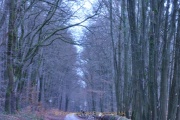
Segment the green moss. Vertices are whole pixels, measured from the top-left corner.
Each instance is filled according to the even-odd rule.
[[[10,86],[9,89],[8,87],[6,92],[9,96],[11,93],[11,89],[12,91],[13,86]]]
[[[12,72],[13,70],[12,65],[9,65],[9,68]]]

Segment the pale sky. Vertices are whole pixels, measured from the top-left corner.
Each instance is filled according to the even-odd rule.
[[[78,23],[82,21],[88,16],[92,15],[92,9],[93,11],[92,7],[94,7],[91,5],[95,4],[95,0],[90,0],[92,1],[86,0],[78,0],[78,2],[73,2],[71,3],[75,5],[72,7],[72,11],[77,11],[75,15],[76,16],[78,16],[74,18],[76,19],[73,19],[69,22],[72,24]],[[85,30],[85,28],[80,26],[75,26],[77,27],[70,28],[70,30],[73,35],[73,37],[74,41],[79,42],[77,41],[82,41],[83,35],[83,30]],[[83,51],[83,47],[75,45],[76,49],[77,47],[77,52],[79,55],[77,56],[80,61],[81,59],[81,52]],[[77,68],[77,74],[82,77],[83,75],[83,71],[82,73],[81,68]],[[80,80],[79,79],[79,84],[83,85],[82,86],[82,87],[86,87],[86,83],[84,81]],[[89,22],[87,21],[82,24],[82,25],[87,26],[88,26]]]
[[[77,15],[77,17],[69,22],[74,23],[78,23],[84,20],[86,17],[91,15],[92,13],[92,4],[96,3],[94,1],[96,0],[91,0],[91,2],[88,0],[77,0],[79,1],[74,3],[77,3],[72,7],[72,11],[77,11],[75,15],[76,17]],[[77,26],[70,29],[70,30],[73,35],[74,40],[77,42],[82,40],[83,32],[84,28],[85,29],[84,27]],[[80,46],[76,46],[78,54],[79,53],[81,53],[83,49],[84,48]],[[85,22],[81,25],[88,26],[89,22],[87,22],[89,21]]]

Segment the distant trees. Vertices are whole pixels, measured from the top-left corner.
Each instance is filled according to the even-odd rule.
[[[0,48],[3,52],[0,54],[2,55],[1,60],[3,61],[1,64],[1,75],[2,79],[1,82],[5,81],[4,84],[6,86],[6,93],[3,93],[2,98],[5,94],[5,104],[3,105],[5,108],[5,112],[9,113],[13,113],[20,108],[28,105],[32,105],[38,102],[47,101],[47,100],[56,96],[56,104],[58,103],[60,110],[62,105],[62,97],[66,96],[66,106],[64,109],[67,111],[70,97],[71,84],[69,84],[72,78],[76,78],[76,79],[73,83],[77,82],[76,74],[75,70],[76,54],[76,50],[72,44],[77,44],[73,41],[68,28],[70,28],[79,25],[92,17],[92,16],[86,18],[80,22],[73,24],[69,23],[69,20],[75,15],[70,9],[74,2],[70,2],[59,0],[52,1],[46,0],[27,0],[23,1],[11,0],[6,0],[1,2],[1,10],[3,14],[0,17],[0,27],[1,31],[0,32],[4,37],[0,39]],[[21,101],[24,100],[24,96],[29,97],[25,100],[27,104],[22,104]],[[61,44],[54,47],[46,47],[54,44],[52,43],[56,42],[56,44]],[[7,52],[7,56],[3,55]],[[7,78],[3,76],[7,74]],[[59,51],[60,47],[63,50]],[[60,85],[60,87],[56,86],[54,85]],[[8,28],[6,27],[8,23]],[[56,58],[61,57],[58,59]]]

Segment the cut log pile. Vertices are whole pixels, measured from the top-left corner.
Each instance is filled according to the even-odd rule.
[[[110,114],[106,114],[102,115],[104,114],[94,115],[90,114],[92,115],[80,114],[82,115],[77,115],[81,118],[87,119],[86,118],[90,119],[91,118],[97,120],[132,120],[127,118],[126,117],[117,115]]]
[[[96,119],[101,120],[131,120],[129,119],[128,119],[122,116],[116,115],[103,115],[105,116],[101,116]]]

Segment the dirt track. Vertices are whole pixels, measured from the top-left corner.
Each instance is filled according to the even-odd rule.
[[[73,114],[74,115],[67,114],[69,115],[63,116],[48,116],[44,119],[47,120],[85,120],[83,119],[82,119]]]

